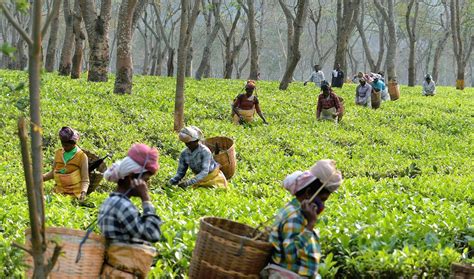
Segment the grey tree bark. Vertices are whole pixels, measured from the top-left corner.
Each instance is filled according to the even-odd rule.
[[[474,35],[471,33],[462,32],[461,28],[464,27],[464,21],[465,15],[469,10],[469,1],[461,1],[464,3],[460,3],[460,0],[450,0],[450,5],[451,33],[453,45],[453,49],[456,60],[457,71],[456,72],[456,89],[463,90],[465,86],[464,77],[465,79],[465,70],[467,63],[470,59],[470,55],[474,46]]]
[[[184,104],[185,82],[185,76],[188,52],[189,50],[192,33],[196,19],[200,11],[200,1],[195,1],[194,5],[190,14],[190,0],[181,0],[181,5],[180,34],[179,39],[177,71],[176,86],[174,117],[174,130],[177,131],[181,130],[184,126]]]
[[[46,72],[53,72],[56,60],[56,48],[58,35],[59,23],[59,13],[61,0],[56,0],[54,5],[53,6],[51,27],[49,37],[46,56],[45,61],[45,68]]]
[[[301,53],[299,47],[301,35],[303,31],[303,27],[307,16],[307,12],[309,1],[307,0],[298,0],[296,6],[296,16],[293,15],[288,7],[283,0],[279,0],[279,3],[285,15],[287,23],[287,60],[286,69],[279,86],[279,90],[286,90],[289,84],[293,78],[294,71],[301,57]]]
[[[441,37],[438,41],[435,51],[433,59],[433,61],[432,76],[434,81],[438,81],[439,73],[439,63],[444,49],[447,41],[451,33],[449,23],[450,22],[449,17],[449,9],[446,2],[444,0],[443,2],[445,10],[444,16],[445,15],[446,16],[446,20],[443,19],[443,14],[440,15],[441,29],[443,31],[443,35]]]
[[[419,5],[419,1],[411,0],[408,5],[407,10],[405,16],[405,22],[409,41],[408,76],[408,86],[414,87],[416,83],[416,74],[415,55],[417,38],[416,33],[417,22]],[[412,11],[414,5],[414,12],[412,16]]]
[[[385,21],[376,19],[377,25],[379,29],[379,49],[377,58],[376,62],[372,55],[372,50],[371,52],[370,46],[365,34],[364,23],[364,16],[360,16],[360,19],[356,22],[356,26],[358,30],[362,43],[366,57],[366,59],[369,65],[371,72],[377,72],[381,70],[382,61],[385,51],[385,44],[384,40],[385,34]]]
[[[335,68],[337,64],[339,64],[343,72],[347,74],[347,57],[348,45],[350,37],[356,25],[357,20],[359,12],[360,4],[361,0],[337,0],[336,18],[337,28],[337,41],[335,57],[334,66]]]
[[[202,56],[201,61],[195,74],[195,79],[200,80],[203,76],[208,77],[209,76],[204,74],[207,72],[210,67],[211,49],[212,45],[216,38],[221,27],[220,16],[220,10],[221,0],[212,0],[212,13],[203,12],[206,18],[206,22],[209,30],[210,28],[212,16],[214,19],[214,24],[211,31],[208,33]]]
[[[256,31],[256,26],[255,11],[254,0],[248,0],[246,5],[240,0],[239,1],[247,15],[248,23],[248,28],[250,48],[249,53],[250,51],[250,66],[249,79],[256,80],[258,75],[259,69],[259,52],[258,41]]]
[[[116,79],[115,80],[114,93],[124,94],[126,93],[131,94],[132,92],[133,65],[131,51],[132,27],[133,16],[135,11],[137,0],[122,0],[120,7],[118,20],[117,37]]]
[[[394,8],[394,0],[387,0],[387,7],[382,6],[379,0],[374,0],[375,6],[381,15],[387,25],[389,41],[388,41],[386,61],[387,73],[389,85],[389,92],[392,100],[395,100],[399,98],[398,80],[395,60],[397,53],[397,38],[395,21]]]
[[[80,78],[82,70],[83,54],[85,35],[82,25],[82,16],[80,10],[79,2],[76,0],[74,6],[73,18],[74,17],[73,23],[74,45],[74,55],[72,59],[72,63],[71,76],[72,79],[76,79]]]
[[[71,72],[74,43],[73,23],[74,21],[73,11],[70,9],[69,0],[64,0],[63,5],[64,16],[66,29],[65,30],[65,35],[61,53],[59,68],[59,75],[68,76]],[[75,0],[76,3],[80,0]]]
[[[234,68],[234,61],[241,49],[247,38],[248,26],[248,22],[243,30],[241,38],[237,44],[235,41],[235,36],[237,28],[238,23],[242,13],[241,8],[239,7],[236,14],[234,18],[230,29],[228,34],[222,22],[221,22],[221,27],[220,29],[224,38],[225,53],[224,58],[224,79],[231,79]]]
[[[96,0],[80,0],[80,5],[83,19],[86,27],[90,52],[89,55],[89,64],[88,81],[97,82],[106,82],[108,79],[109,51],[109,42],[108,37],[111,14],[111,0],[101,0],[100,13],[98,14],[96,10]]]

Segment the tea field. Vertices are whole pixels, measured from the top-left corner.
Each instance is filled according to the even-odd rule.
[[[186,277],[201,216],[219,216],[256,226],[276,213],[292,197],[279,185],[285,176],[293,171],[306,169],[319,159],[330,158],[335,159],[345,178],[344,184],[329,200],[317,226],[320,232],[324,257],[320,272],[324,278],[340,277],[353,278],[448,278],[450,262],[474,262],[474,89],[469,88],[462,92],[450,87],[439,87],[435,97],[422,97],[420,86],[412,88],[401,86],[401,100],[383,103],[381,109],[371,110],[353,105],[355,84],[347,84],[335,92],[344,97],[346,112],[343,121],[337,124],[315,121],[316,103],[318,92],[312,85],[292,84],[287,92],[279,91],[277,82],[258,82],[258,94],[262,108],[270,124],[264,126],[260,120],[250,126],[235,126],[230,121],[230,103],[243,86],[243,81],[211,79],[186,81],[186,124],[199,126],[207,136],[224,135],[235,139],[238,163],[238,168],[228,190],[191,189],[185,190],[167,185],[167,181],[176,171],[179,153],[184,147],[172,130],[175,82],[173,78],[135,76],[133,95],[122,96],[113,94],[113,75],[107,84],[87,83],[85,79],[73,80],[53,74],[42,74],[42,110],[45,172],[51,168],[54,150],[60,147],[56,131],[68,124],[81,132],[80,146],[102,156],[111,152],[114,160],[122,158],[132,143],[142,142],[159,147],[161,169],[151,181],[152,200],[164,222],[162,230],[166,239],[156,244],[159,256],[151,275],[155,278]],[[22,252],[12,247],[12,242],[24,243],[24,231],[28,225],[28,210],[16,126],[17,117],[29,108],[27,87],[14,90],[20,82],[28,83],[26,72],[0,71],[0,273],[9,278],[21,277],[24,273]],[[45,184],[46,225],[83,229],[97,216],[98,208],[114,185],[105,183],[86,200],[92,207],[79,206],[69,198],[52,194],[53,181]]]

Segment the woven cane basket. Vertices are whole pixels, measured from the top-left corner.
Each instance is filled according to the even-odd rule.
[[[96,190],[100,183],[103,177],[103,173],[106,171],[107,167],[104,161],[97,169],[89,173],[89,177],[90,183],[87,193],[88,194],[89,194]],[[82,150],[87,156],[89,165],[93,162],[99,159],[100,158],[96,155],[87,150],[82,149]]]
[[[227,137],[220,136],[218,137],[207,138],[204,143],[211,151],[216,162],[220,163],[220,169],[228,180],[234,175],[237,165],[236,160],[235,147],[234,143],[232,139]],[[215,154],[217,145],[219,149],[219,154]]]
[[[452,263],[451,266],[451,270],[452,274],[451,278],[456,279],[474,279],[474,265],[468,265],[456,263]]]
[[[338,121],[339,123],[342,119],[344,114],[345,109],[344,106],[344,100],[341,96],[337,96],[340,102],[341,106],[341,111],[338,117]]]
[[[396,81],[389,81],[388,85],[388,89],[390,97],[391,100],[394,101],[399,99],[400,97],[400,92],[398,84]]]
[[[200,230],[198,234],[190,266],[189,278],[259,278],[259,273],[267,264],[270,258],[273,246],[267,240],[269,235],[264,235],[254,240],[252,237],[259,234],[255,229],[249,226],[222,218],[210,217],[203,217],[200,222]]]
[[[373,109],[378,109],[380,107],[381,103],[381,91],[377,92],[373,90],[371,94],[371,104]]]
[[[58,228],[52,227],[46,228],[47,250],[45,254],[45,262],[51,258],[56,242],[62,247],[61,254],[51,272],[49,278],[99,278],[104,259],[105,245],[105,241],[103,237],[92,232],[82,247],[81,257],[79,263],[75,263],[79,245],[87,231],[62,228]],[[27,278],[31,278],[33,273],[33,258],[27,253],[25,261],[28,267],[27,274]],[[26,232],[26,246],[31,248],[31,232],[28,228]]]

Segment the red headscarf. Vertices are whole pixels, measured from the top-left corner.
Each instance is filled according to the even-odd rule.
[[[159,168],[159,162],[158,164],[159,155],[158,150],[149,146],[145,144],[136,143],[132,145],[132,146],[129,150],[127,155],[138,164],[141,166],[145,165],[145,169],[153,174],[155,174]],[[145,163],[146,160],[146,165]]]

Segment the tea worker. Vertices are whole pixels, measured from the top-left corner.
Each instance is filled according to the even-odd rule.
[[[267,273],[269,278],[316,278],[321,257],[321,247],[319,241],[319,235],[314,229],[319,215],[325,208],[325,201],[330,197],[331,193],[335,192],[343,181],[341,173],[336,168],[335,161],[331,160],[320,160],[307,171],[297,171],[287,176],[283,182],[283,187],[291,193],[294,197],[291,201],[284,206],[277,214],[276,220],[272,227],[269,239],[274,248],[271,259],[271,264],[264,269],[263,274]],[[310,199],[319,191],[314,200]]]
[[[355,74],[352,80],[353,83],[357,83],[360,81],[358,80],[364,77],[364,73],[362,72],[358,72],[356,76]]]
[[[241,124],[245,122],[252,122],[254,118],[255,110],[261,118],[265,124],[268,124],[260,108],[259,101],[256,95],[253,94],[256,88],[256,84],[254,80],[248,80],[245,86],[246,94],[239,94],[234,100],[232,106],[232,110],[233,122],[236,124]]]
[[[366,77],[359,79],[359,84],[356,89],[355,101],[356,105],[359,105],[371,108],[371,98],[372,88],[370,84],[368,84],[367,79]]]
[[[381,96],[381,100],[386,101],[390,100],[390,96],[388,93],[387,88],[383,80],[382,81],[382,76],[379,74],[373,74],[373,82],[371,83],[372,89],[376,92],[380,92]]]
[[[332,75],[331,86],[334,87],[342,88],[343,87],[344,79],[344,72],[341,70],[340,65],[341,64],[337,63],[335,68],[332,72]]]
[[[57,150],[55,153],[53,165],[51,171],[43,175],[43,181],[47,181],[54,178],[55,182],[54,192],[67,195],[71,195],[84,201],[89,185],[88,157],[77,145],[80,136],[77,131],[69,127],[62,127],[59,132],[59,137],[63,148]]]
[[[308,79],[304,82],[304,86],[306,86],[309,81],[314,82],[315,86],[317,87],[321,87],[321,84],[325,79],[324,73],[321,70],[321,69],[320,65],[317,65],[317,64],[313,66],[314,71],[313,71]]]
[[[102,204],[99,211],[98,224],[102,234],[106,239],[108,247],[106,253],[107,255],[103,273],[108,278],[116,278],[120,272],[138,274],[140,278],[146,278],[156,251],[150,244],[159,241],[161,237],[160,227],[162,222],[159,216],[157,216],[148,191],[148,180],[159,170],[159,157],[158,150],[143,144],[133,144],[129,150],[126,157],[114,163],[104,174],[104,179],[117,184],[116,188]],[[142,203],[143,213],[140,213],[136,206],[131,202],[130,197],[139,197]]]
[[[422,86],[423,87],[422,91],[422,95],[425,96],[434,96],[436,93],[436,88],[435,83],[432,79],[431,75],[429,74],[428,73],[425,77],[425,79]]]
[[[321,88],[322,93],[318,96],[317,111],[317,119],[319,120],[324,119],[336,121],[342,110],[342,105],[340,101],[338,96],[333,92],[331,87],[326,81],[322,83]]]
[[[199,187],[210,187],[227,188],[227,181],[224,175],[220,169],[220,165],[215,161],[209,148],[200,142],[203,138],[203,134],[201,130],[193,125],[182,129],[179,133],[179,140],[183,142],[187,147],[181,152],[177,173],[169,182],[173,185],[177,185],[184,188],[190,186],[194,188]],[[183,179],[189,167],[195,175],[194,177],[183,182]]]

